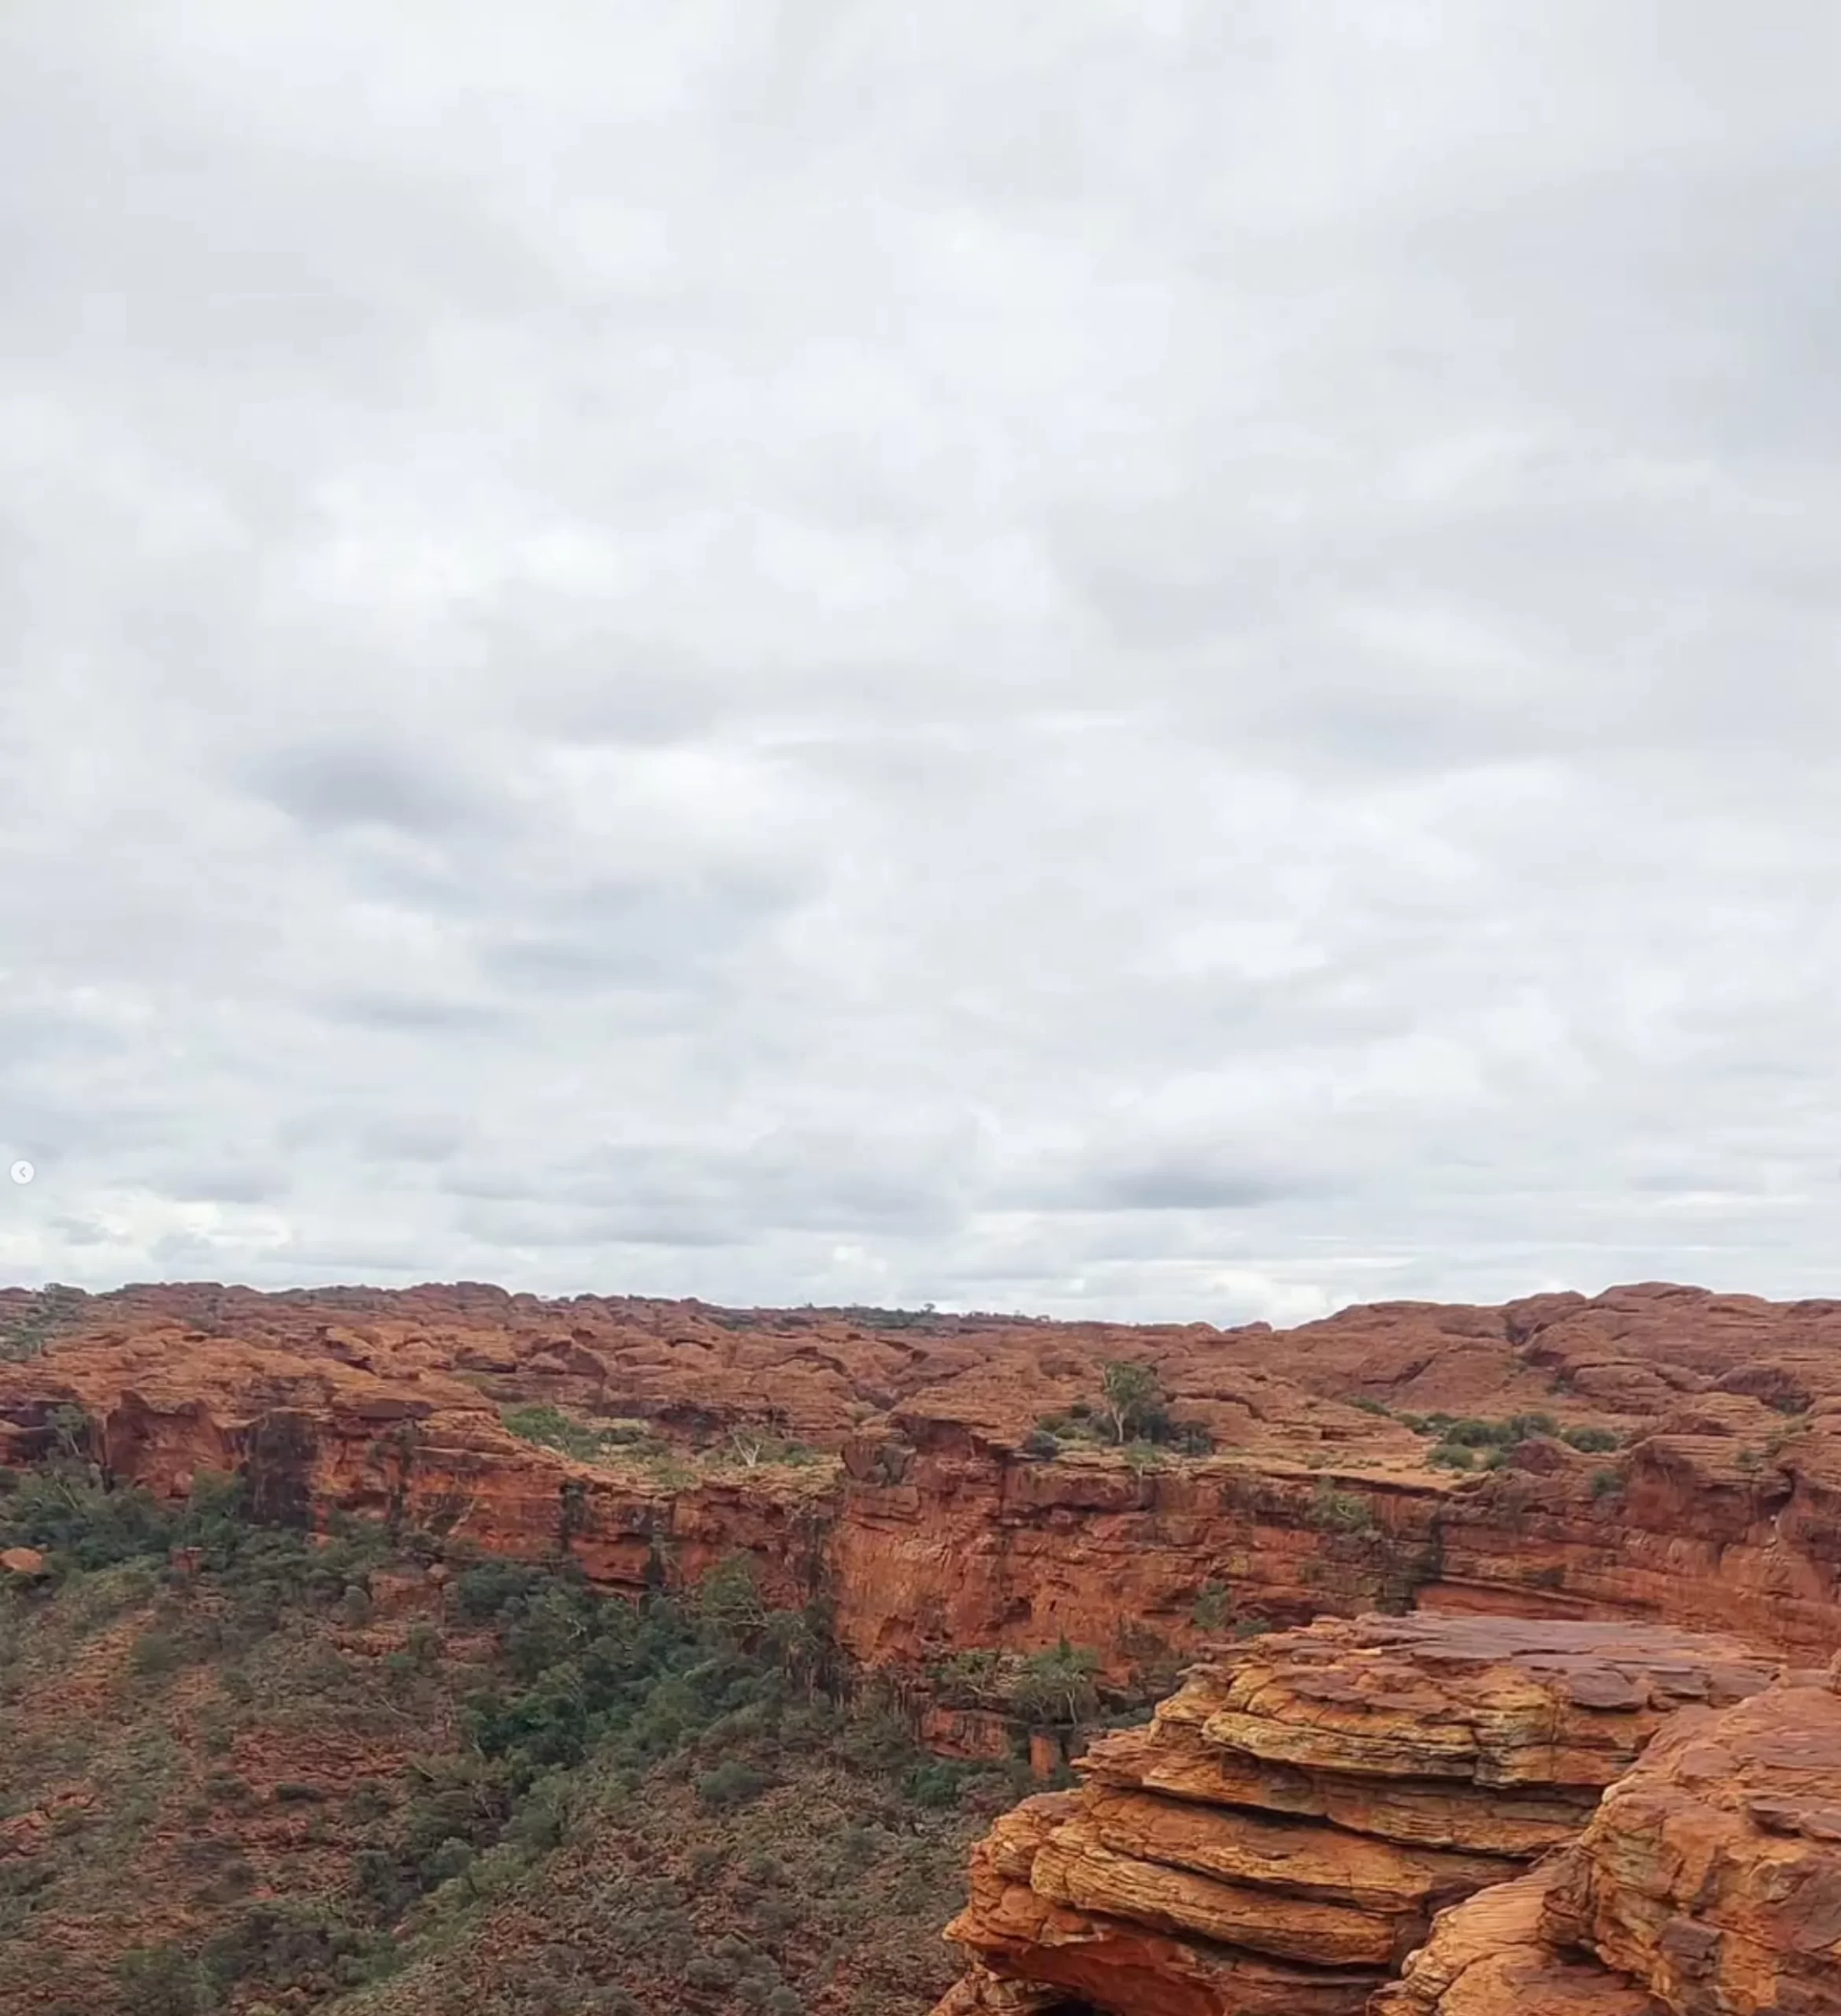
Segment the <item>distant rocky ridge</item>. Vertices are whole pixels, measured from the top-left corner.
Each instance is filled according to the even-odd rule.
[[[1093,1647],[1110,1674],[1172,1671],[1229,1622],[1277,1626],[1372,1608],[1639,1619],[1738,1631],[1757,1644],[1812,1657],[1841,1643],[1841,1303],[1780,1304],[1662,1285],[1532,1298],[1495,1309],[1380,1304],[1295,1329],[1106,1326],[886,1311],[737,1311],[632,1298],[548,1300],[469,1284],[397,1292],[339,1288],[272,1295],[206,1285],[137,1288],[94,1298],[0,1291],[0,1463],[27,1461],[50,1446],[55,1409],[80,1406],[111,1471],[169,1495],[206,1470],[242,1473],[258,1511],[290,1519],[323,1518],[335,1510],[406,1518],[495,1551],[535,1558],[565,1547],[605,1586],[641,1588],[664,1556],[686,1577],[739,1552],[780,1599],[826,1592],[843,1647],[862,1665],[915,1670],[965,1647]],[[1113,1450],[1032,1453],[1035,1421],[1092,1399],[1108,1358],[1153,1362],[1180,1421],[1213,1441],[1214,1455],[1133,1466]],[[1619,1451],[1590,1455],[1540,1434],[1469,1475],[1428,1466],[1428,1441],[1395,1417],[1432,1410],[1497,1419],[1531,1412],[1621,1440]],[[528,1403],[641,1423],[672,1459],[643,1462],[611,1449],[585,1462],[508,1432],[502,1410]],[[732,1460],[735,1440],[760,1431],[804,1447],[806,1461]]]

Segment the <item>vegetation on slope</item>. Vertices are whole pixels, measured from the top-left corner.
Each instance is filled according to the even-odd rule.
[[[179,1509],[109,1486],[81,1457],[80,1424],[69,1423],[61,1454],[0,1495],[0,1545],[42,1551],[42,1576],[0,1577],[0,2007],[65,2016],[195,2016],[282,2010],[424,2016],[461,2006],[497,2016],[624,2016],[639,2009],[921,2011],[951,1977],[938,1930],[957,1907],[968,1840],[1020,1789],[1016,1768],[946,1766],[921,1755],[885,1704],[847,1699],[820,1598],[794,1612],[765,1606],[739,1562],[683,1590],[661,1560],[657,1591],[641,1604],[595,1595],[566,1569],[452,1557],[422,1536],[354,1529],[320,1539],[253,1525],[228,1481],[206,1480]]]
[[[1022,1444],[1023,1454],[1041,1459],[1052,1459],[1065,1444],[1118,1448],[1134,1467],[1155,1467],[1165,1451],[1198,1457],[1212,1453],[1213,1440],[1200,1425],[1175,1421],[1169,1410],[1169,1399],[1154,1368],[1146,1362],[1110,1360],[1102,1366],[1100,1390],[1093,1402],[1076,1402],[1064,1413],[1042,1417]]]

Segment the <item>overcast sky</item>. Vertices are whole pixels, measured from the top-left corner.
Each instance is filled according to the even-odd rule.
[[[1661,1277],[1781,1295],[1841,1292],[1841,11],[1829,0],[667,0],[6,1],[0,32],[0,1154],[35,1172],[0,1188],[0,1276],[13,1281],[493,1280],[528,1288],[1279,1322],[1395,1295],[1472,1299]]]

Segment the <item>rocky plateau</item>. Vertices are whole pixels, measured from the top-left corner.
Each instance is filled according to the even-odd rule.
[[[495,1551],[535,1558],[565,1545],[596,1582],[638,1588],[665,1555],[687,1575],[739,1551],[783,1598],[824,1587],[846,1650],[863,1666],[913,1669],[965,1647],[1094,1647],[1111,1675],[1173,1671],[1221,1629],[1209,1603],[1250,1628],[1374,1609],[1639,1620],[1735,1632],[1761,1648],[1824,1658],[1841,1640],[1841,1303],[1779,1303],[1663,1285],[1535,1297],[1494,1308],[1384,1303],[1295,1328],[1126,1327],[889,1311],[728,1311],[696,1303],[583,1297],[556,1302],[465,1284],[394,1292],[339,1288],[272,1295],[208,1285],[132,1288],[106,1295],[0,1291],[0,1464],[42,1454],[59,1406],[81,1407],[111,1473],[169,1496],[208,1470],[243,1473],[260,1510],[296,1520],[394,1513]],[[1205,1432],[1214,1453],[1132,1466],[1116,1451],[1074,1447],[1044,1461],[1028,1446],[1038,1418],[1092,1400],[1106,1360],[1154,1364],[1178,1420]],[[1531,1411],[1617,1440],[1613,1452],[1589,1455],[1541,1434],[1471,1475],[1432,1467],[1428,1440],[1397,1417],[1428,1412],[1498,1418]],[[587,1421],[639,1421],[677,1460],[645,1464],[610,1449],[584,1462],[509,1432],[503,1410],[537,1403]],[[802,1446],[797,1465],[746,1442],[761,1432]]]

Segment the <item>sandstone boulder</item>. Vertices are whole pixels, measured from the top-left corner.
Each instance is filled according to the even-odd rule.
[[[1402,1967],[1442,1907],[1484,1891],[1497,1896],[1538,1855],[1578,1834],[1599,1797],[1684,1706],[1744,1703],[1769,1686],[1778,1668],[1732,1640],[1648,1627],[1453,1617],[1334,1618],[1225,1650],[1191,1671],[1146,1727],[1103,1737],[1079,1761],[1082,1789],[1032,1799],[998,1821],[974,1855],[969,1903],[948,1931],[971,1962],[965,2008],[995,2007],[997,1981],[1061,1993],[1117,2016],[1353,2010]],[[1639,2016],[1641,1997],[1604,2002],[1600,2016]],[[1565,2008],[1563,1973],[1542,1988],[1548,2007]],[[1429,2008],[1442,2005],[1423,1962],[1418,1977]],[[1539,1914],[1517,1891],[1517,1925]]]

